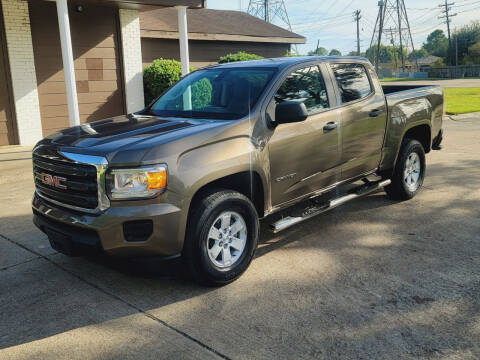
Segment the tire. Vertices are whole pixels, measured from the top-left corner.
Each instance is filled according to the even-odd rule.
[[[242,275],[250,264],[257,248],[259,233],[259,218],[255,207],[248,198],[236,191],[219,189],[206,194],[199,200],[192,204],[192,212],[189,219],[183,252],[182,256],[193,279],[204,285],[213,286],[221,286],[232,282]],[[229,228],[232,232],[222,232]]]
[[[391,178],[392,182],[389,186],[385,187],[385,190],[389,198],[396,200],[408,200],[414,197],[421,189],[425,175],[425,153],[422,144],[416,140],[410,139],[404,139],[400,151],[393,174]]]

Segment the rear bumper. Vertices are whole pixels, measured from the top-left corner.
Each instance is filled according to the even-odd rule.
[[[181,215],[181,209],[171,204],[159,203],[134,206],[112,206],[104,212],[98,215],[85,214],[72,211],[50,203],[35,194],[32,203],[35,225],[48,236],[53,247],[57,250],[68,255],[78,255],[86,251],[102,251],[114,256],[127,257],[157,255],[168,256],[175,256],[181,253],[183,246],[183,241],[179,240],[179,226]]]

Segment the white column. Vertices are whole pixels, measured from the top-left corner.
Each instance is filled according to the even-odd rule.
[[[127,113],[133,113],[144,108],[144,92],[143,83],[142,60],[141,40],[139,14],[139,10],[120,9],[119,14],[123,60],[124,88],[125,88],[126,104]]]
[[[18,133],[19,145],[33,145],[42,138],[42,127],[39,102],[31,32],[30,20],[27,0],[0,0],[3,10],[6,39],[12,84],[13,96]]]
[[[60,36],[61,44],[62,56],[65,79],[70,126],[80,125],[80,119],[77,94],[74,64],[69,17],[67,0],[56,0]]]
[[[182,75],[184,76],[189,73],[189,60],[188,37],[187,14],[187,6],[176,6],[178,17],[179,42],[180,44],[180,55],[182,67]]]

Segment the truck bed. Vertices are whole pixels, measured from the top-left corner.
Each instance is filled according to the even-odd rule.
[[[417,90],[423,88],[427,88],[435,85],[382,85],[383,90],[385,95],[393,94],[393,93],[405,91],[410,90]]]

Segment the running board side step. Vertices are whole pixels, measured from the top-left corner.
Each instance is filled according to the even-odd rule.
[[[354,199],[367,195],[392,183],[390,179],[379,181],[359,186],[354,192],[339,198],[331,200],[323,204],[306,208],[303,212],[301,216],[289,216],[281,219],[270,225],[271,230],[275,233],[282,231],[292,226],[335,208]]]

